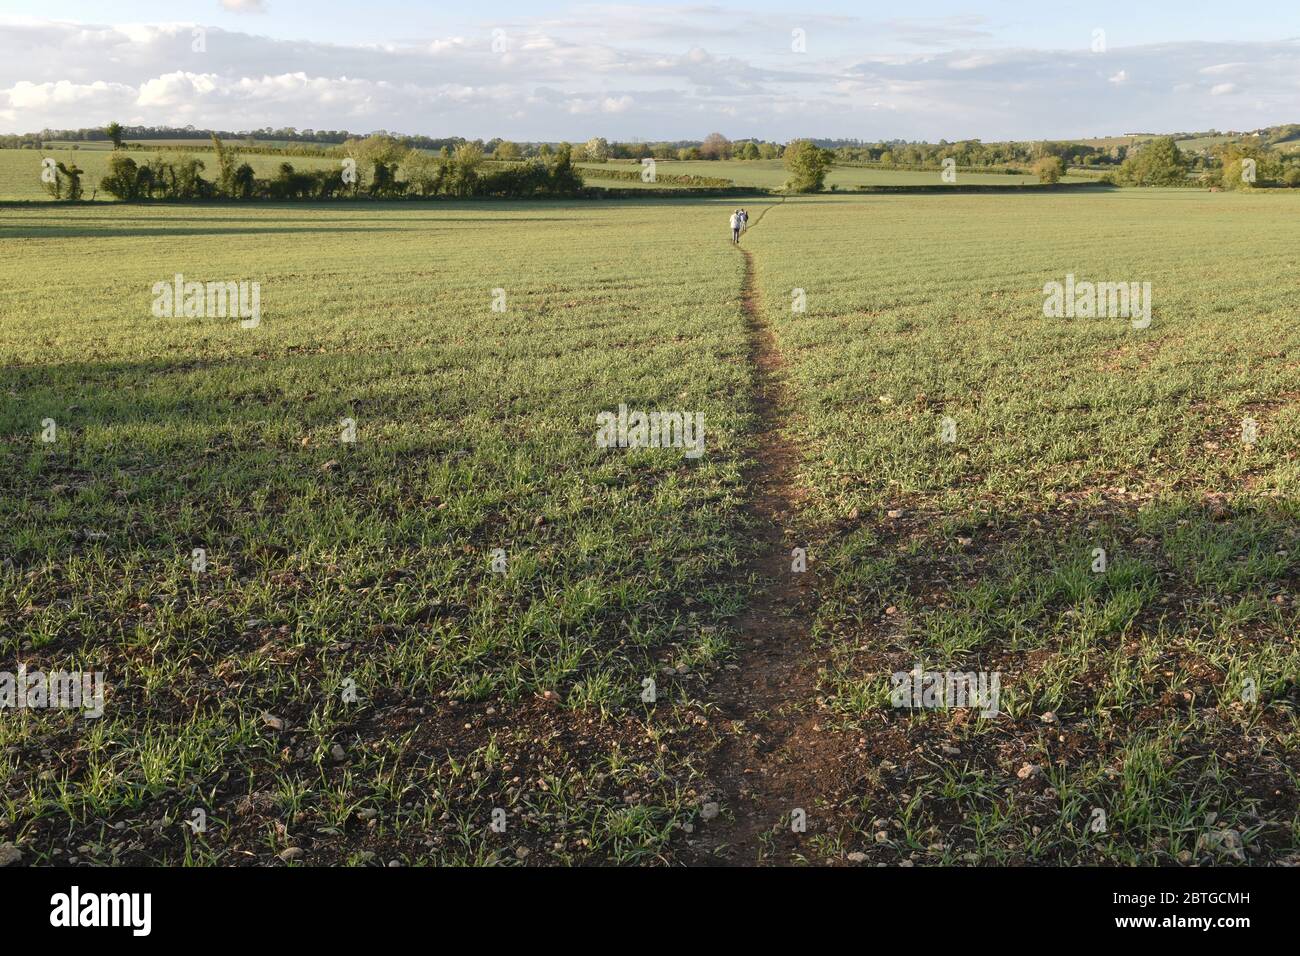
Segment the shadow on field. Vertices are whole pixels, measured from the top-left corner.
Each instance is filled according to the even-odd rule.
[[[78,423],[108,428],[126,422],[184,426],[221,421],[231,422],[264,420],[269,410],[279,406],[282,418],[284,407],[301,408],[304,401],[320,407],[311,418],[365,406],[367,389],[355,381],[355,364],[359,357],[376,364],[392,361],[392,349],[375,349],[363,352],[317,354],[293,351],[267,357],[232,355],[174,361],[151,359],[137,362],[67,363],[0,367],[0,395],[7,397],[0,409],[0,439],[23,440],[40,430],[39,421],[49,416],[65,427]],[[334,378],[353,384],[344,394],[335,390]]]
[[[150,220],[158,224],[156,228],[124,228],[113,225],[114,220],[101,220],[104,226],[44,222],[12,226],[0,226],[0,238],[48,238],[52,239],[91,238],[154,238],[162,236],[279,235],[305,234],[320,235],[331,231],[328,224],[305,225],[300,227],[258,224],[246,226],[200,226],[194,227],[175,223],[165,218]],[[347,233],[399,233],[407,230],[391,227],[348,227]]]
[[[416,217],[403,217],[400,222],[419,222],[444,223],[449,222],[538,222],[567,222],[572,220],[565,217],[452,217],[423,215]],[[157,223],[167,221],[157,216],[122,216],[114,215],[109,219],[94,217],[67,217],[61,221],[87,223]],[[351,223],[357,222],[391,224],[395,221],[392,217],[372,217],[348,215],[347,210],[334,207],[312,206],[313,211],[323,212],[327,207],[331,212],[340,211],[337,221]],[[202,223],[228,224],[242,220],[238,216],[185,216],[183,222],[187,224]],[[315,214],[312,221],[318,223],[328,223],[335,220],[328,216]],[[300,207],[276,207],[277,211],[304,208]],[[243,220],[256,223],[263,221],[254,217]]]
[[[1300,588],[1300,523],[1296,501],[1208,495],[1083,503],[1041,511],[991,512],[966,519],[894,509],[899,517],[843,524],[832,540],[818,576],[822,628],[828,633],[826,706],[843,721],[839,767],[822,773],[823,798],[836,808],[826,826],[848,845],[865,840],[871,862],[977,862],[1121,864],[1258,863],[1297,859],[1300,758],[1294,732],[1300,707],[1297,593]],[[1000,676],[1000,705],[992,716],[970,707],[894,701],[897,674],[908,688],[917,669],[923,674],[968,673]]]

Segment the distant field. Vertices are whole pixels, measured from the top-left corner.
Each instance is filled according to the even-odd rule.
[[[40,200],[48,198],[39,180],[42,157],[50,156],[64,162],[75,162],[86,174],[83,181],[87,197],[91,196],[106,171],[111,149],[83,148],[78,149],[0,150],[0,200]],[[690,175],[730,179],[737,185],[776,188],[784,184],[787,174],[780,160],[766,161],[675,161],[659,163],[658,172],[667,175]],[[848,190],[858,185],[934,185],[942,182],[938,171],[914,171],[835,166],[827,176],[826,185]],[[297,168],[314,169],[337,166],[337,159],[308,156],[283,156],[249,153],[243,156],[259,177],[271,177],[282,162],[289,162]],[[637,165],[626,163],[578,164],[592,185],[622,188],[662,188],[671,184],[598,178],[600,169],[639,170]],[[1036,177],[990,173],[958,172],[957,184],[1014,185],[1036,183]],[[210,152],[199,152],[199,157],[206,163],[205,176],[211,180],[215,171],[215,162]],[[155,155],[153,151],[137,151],[130,154],[138,163]],[[1068,174],[1063,182],[1084,181],[1089,177]],[[101,193],[98,199],[112,199]]]
[[[1151,136],[1114,136],[1108,137],[1077,139],[1066,141],[1103,149],[1109,149],[1119,146],[1129,146],[1155,138]]]
[[[787,180],[787,173],[781,160],[727,161],[659,161],[657,171],[664,175],[694,175],[730,179],[738,186],[778,188]],[[931,185],[942,184],[939,171],[912,171],[836,166],[827,175],[826,184],[844,189],[862,185]],[[1037,177],[987,173],[958,172],[957,184],[1017,185],[1037,182]],[[612,162],[603,164],[579,164],[580,170],[598,173],[600,169],[637,170],[639,166],[631,163]],[[591,185],[634,186],[638,183],[608,180],[602,181],[592,175]],[[1067,177],[1064,181],[1073,181],[1074,177]]]
[[[65,163],[74,163],[85,172],[83,186],[87,199],[91,196],[103,176],[107,173],[110,150],[84,149],[31,150],[19,149],[0,149],[0,200],[41,200],[49,198],[40,180],[42,158],[49,156]],[[338,160],[317,157],[280,156],[248,153],[240,161],[248,162],[259,177],[272,176],[283,161],[302,169],[337,168]],[[196,153],[205,164],[204,178],[214,179],[216,167],[212,152]],[[140,151],[129,154],[138,163],[166,153]],[[112,200],[111,196],[101,193],[98,198]]]
[[[1208,136],[1176,141],[1176,145],[1181,149],[1189,151],[1198,151],[1238,140],[1241,137],[1227,136]]]

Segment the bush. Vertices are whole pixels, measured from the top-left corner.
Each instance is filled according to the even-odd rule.
[[[1148,186],[1181,185],[1186,182],[1186,164],[1185,159],[1172,137],[1162,137],[1144,143],[1136,154],[1131,153],[1121,166],[1119,179],[1129,185]]]
[[[1063,174],[1063,166],[1059,157],[1053,156],[1049,156],[1038,159],[1033,165],[1032,169],[1041,184],[1054,184],[1059,182]]]
[[[44,184],[47,193],[56,200],[65,199],[72,201],[81,200],[83,193],[81,177],[85,172],[74,164],[70,166],[58,161],[54,166],[54,176]]]
[[[832,155],[829,151],[819,148],[809,140],[795,140],[786,146],[784,157],[786,170],[790,173],[784,188],[790,191],[804,193],[820,191],[823,187],[825,177],[830,167]]]
[[[109,158],[107,175],[101,179],[100,186],[116,198],[126,201],[138,200],[146,193],[146,178],[141,175],[142,171],[135,161],[123,153],[114,152]]]
[[[124,151],[109,157],[108,172],[101,184],[108,193],[121,200],[164,199],[203,199],[224,196],[234,199],[325,200],[361,193],[354,184],[344,184],[341,167],[301,171],[283,161],[273,178],[257,179],[249,163],[236,163],[236,153],[214,139],[220,179],[215,184],[202,178],[203,161],[184,153],[168,158],[156,156],[146,163],[138,162]],[[375,158],[367,191],[375,199],[395,199],[410,195],[433,196],[518,198],[583,195],[583,178],[573,166],[568,149],[560,149],[549,163],[541,158],[491,169],[485,165],[482,149],[475,144],[461,144],[452,156],[446,149],[438,156],[406,150],[399,161]],[[81,197],[81,170],[58,163],[54,180],[46,186],[57,199]],[[354,144],[366,157],[395,155],[381,136]],[[408,178],[398,179],[399,169]]]

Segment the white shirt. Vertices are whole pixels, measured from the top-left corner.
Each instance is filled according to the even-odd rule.
[[[741,220],[738,214],[733,213],[730,219],[730,225],[733,230],[740,228]]]

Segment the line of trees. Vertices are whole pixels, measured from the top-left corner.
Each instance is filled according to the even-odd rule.
[[[1111,180],[1120,184],[1140,186],[1203,186],[1231,190],[1247,190],[1257,187],[1281,187],[1300,188],[1300,155],[1279,152],[1265,139],[1253,143],[1229,142],[1212,147],[1205,155],[1189,154],[1178,147],[1174,137],[1158,137],[1133,148]]]
[[[409,149],[438,152],[445,148],[452,151],[471,142],[493,159],[514,160],[537,158],[545,160],[567,149],[573,162],[602,162],[609,159],[780,159],[782,145],[753,139],[731,141],[716,131],[702,141],[684,140],[647,143],[610,142],[600,136],[583,143],[516,143],[499,138],[470,140],[463,137],[434,137],[391,133],[383,129],[363,137],[345,130],[322,130],[266,127],[242,132],[166,126],[123,126],[114,122],[103,128],[45,129],[37,133],[0,136],[0,148],[39,148],[50,142],[82,143],[112,141],[117,149],[129,141],[152,140],[192,140],[196,145],[214,136],[245,149],[277,142],[286,153],[306,155],[323,155],[349,143],[373,136],[388,137]]]
[[[109,140],[119,143],[108,131],[115,125],[123,139],[141,139],[206,140],[213,134],[224,140],[267,141],[329,145],[342,144],[359,136],[346,130],[299,130],[293,127],[274,128],[268,127],[242,132],[197,128],[191,125],[181,127],[165,126],[122,126],[114,123],[104,127],[69,129],[45,129],[37,133],[0,137],[0,146],[12,149],[11,140],[38,145],[54,141],[65,142],[101,142]],[[453,148],[466,140],[462,137],[435,138],[426,136],[389,134],[386,130],[378,130],[378,135],[391,135],[411,148],[438,150],[444,146]]]
[[[205,146],[169,153],[125,148],[132,129],[113,122],[100,131],[115,146],[99,187],[120,200],[178,199],[325,199],[362,196],[389,199],[407,196],[494,197],[575,196],[585,188],[575,162],[629,161],[669,152],[674,159],[683,149],[671,144],[611,144],[599,136],[579,146],[542,144],[534,149],[500,139],[483,144],[459,139],[445,141],[436,151],[409,146],[410,138],[381,133],[328,146],[305,144],[290,148],[338,160],[338,168],[297,169],[285,160],[271,177],[259,177],[241,154],[275,152],[262,144],[254,148],[231,146],[214,132]],[[826,175],[834,164],[867,164],[901,168],[938,168],[949,158],[960,168],[994,168],[1024,171],[1010,163],[1027,161],[1042,183],[1057,183],[1073,163],[1102,155],[1099,148],[1076,143],[982,143],[978,140],[933,144],[851,144],[827,148],[808,138],[782,146],[750,140],[733,142],[715,132],[693,149],[700,158],[783,158],[788,174],[785,190],[811,193],[823,189]],[[1300,125],[1191,152],[1181,149],[1172,135],[1109,149],[1108,158],[1123,157],[1103,178],[1115,184],[1143,186],[1207,186],[1230,189],[1276,186],[1300,187],[1300,153],[1285,153],[1274,147],[1300,136]],[[44,160],[41,179],[52,198],[74,200],[84,197],[83,171],[73,163]],[[639,172],[610,171],[608,178],[639,178]],[[204,178],[209,152],[216,171],[215,179]]]
[[[537,159],[504,165],[488,164],[480,146],[464,142],[453,151],[444,146],[437,154],[407,148],[390,136],[377,135],[350,142],[338,168],[300,170],[286,160],[271,177],[258,177],[250,164],[241,160],[238,148],[229,146],[214,134],[211,143],[216,170],[215,179],[205,179],[206,162],[194,154],[158,155],[139,162],[126,151],[114,151],[99,187],[120,200],[135,201],[157,199],[314,200],[366,196],[385,200],[409,196],[492,197],[517,198],[578,195],[584,184],[566,151],[557,152],[547,161]]]
[[[986,143],[973,139],[950,143],[943,140],[936,144],[922,143],[879,142],[872,144],[835,146],[833,153],[836,163],[861,163],[886,166],[925,169],[940,169],[945,159],[953,159],[959,168],[1014,167],[1019,171],[1047,158],[1058,158],[1064,166],[1118,164],[1123,158],[1123,147],[1108,149],[1077,143],[1043,141]]]
[[[724,160],[731,159],[752,160],[781,158],[784,147],[780,144],[755,140],[730,140],[715,131],[699,142],[611,142],[602,137],[595,137],[582,144],[561,143],[559,148],[569,148],[574,162],[602,163],[613,160],[637,161],[647,158],[662,160]],[[530,155],[530,150],[550,149],[544,144],[536,147],[495,140],[489,142],[487,147],[494,157],[510,158],[501,154],[503,149],[518,155]]]

